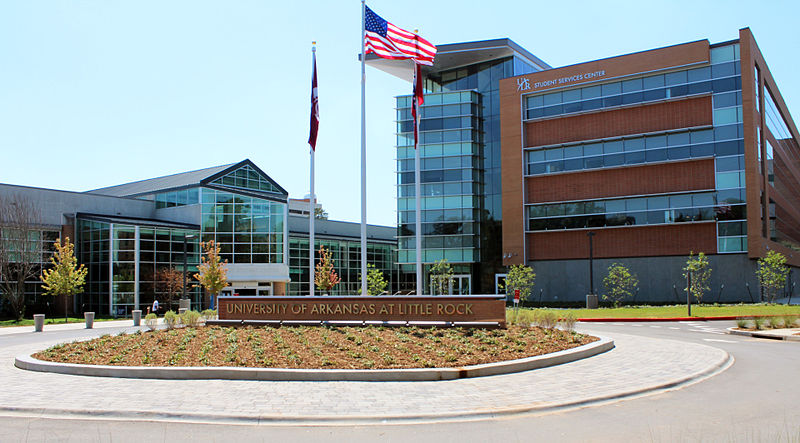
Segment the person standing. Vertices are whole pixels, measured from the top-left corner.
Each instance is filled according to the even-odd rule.
[[[157,315],[158,315],[159,303],[157,299],[154,299],[154,301],[152,307],[151,312]]]

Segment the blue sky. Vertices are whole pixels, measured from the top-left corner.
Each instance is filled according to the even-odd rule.
[[[360,221],[360,66],[355,55],[360,51],[360,1],[354,0],[287,2],[247,1],[50,1],[4,0],[0,8],[0,182],[79,191],[248,159],[252,160],[297,198],[308,193],[308,133],[311,41],[317,40],[321,121],[317,152],[317,196],[334,220]],[[554,67],[706,38],[714,43],[738,38],[738,29],[750,26],[791,111],[800,112],[800,86],[797,51],[800,41],[796,20],[800,8],[794,2],[693,1],[655,2],[544,2],[484,1],[438,2],[373,0],[368,6],[397,26],[414,30],[435,44],[509,37]],[[378,70],[367,68],[368,223],[395,225],[394,96],[409,93],[411,85]]]

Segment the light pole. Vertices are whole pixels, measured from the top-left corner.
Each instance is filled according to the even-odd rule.
[[[186,289],[187,285],[187,243],[188,239],[196,237],[193,233],[184,235],[183,250],[183,282],[182,299],[187,299],[187,293]]]
[[[594,295],[595,291],[594,292],[593,277],[593,237],[596,233],[590,230],[587,234],[589,238],[589,265],[590,287],[590,294]]]

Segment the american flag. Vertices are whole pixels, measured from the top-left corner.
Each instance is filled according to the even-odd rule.
[[[319,108],[318,97],[317,74],[315,52],[312,56],[312,80],[310,124],[310,133],[308,143],[314,151],[315,149],[317,138],[319,122]]]
[[[417,63],[432,66],[436,51],[436,47],[416,34],[397,27],[383,19],[365,5],[365,30],[364,41],[366,53],[373,53],[382,58],[393,59],[412,59]]]

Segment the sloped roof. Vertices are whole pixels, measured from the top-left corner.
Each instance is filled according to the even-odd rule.
[[[207,178],[219,174],[237,163],[233,163],[180,173],[149,179],[118,185],[87,191],[87,193],[121,197],[126,196],[133,196],[151,193],[163,190],[183,187],[198,184],[203,180]]]
[[[239,162],[212,167],[139,181],[87,191],[87,193],[121,197],[132,197],[202,184],[207,184],[218,178],[247,165],[253,168],[256,172],[264,177],[278,189],[279,193],[288,195],[287,191],[248,159]]]

